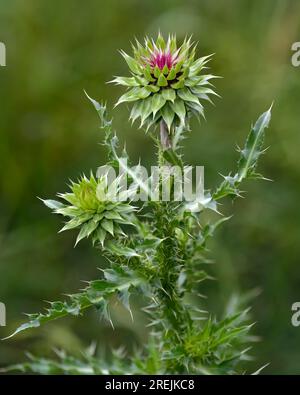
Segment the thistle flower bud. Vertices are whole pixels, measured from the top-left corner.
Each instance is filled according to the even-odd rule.
[[[92,175],[88,179],[85,175],[76,183],[71,181],[71,192],[60,194],[57,195],[69,204],[64,204],[58,201],[52,200],[42,200],[48,207],[52,208],[55,213],[64,215],[70,219],[61,230],[62,231],[77,228],[81,228],[76,240],[76,244],[84,238],[91,236],[94,243],[99,241],[102,245],[108,235],[114,236],[118,234],[123,234],[120,224],[131,224],[128,215],[136,209],[132,206],[124,202],[110,199],[110,193],[108,188],[107,181],[104,177],[97,179]]]
[[[211,88],[210,80],[216,76],[199,74],[204,70],[212,55],[205,56],[195,60],[196,45],[191,42],[191,38],[186,38],[181,46],[177,47],[176,36],[169,36],[167,41],[159,34],[156,42],[146,37],[144,47],[136,39],[136,44],[133,48],[133,58],[121,50],[121,53],[127,63],[132,75],[131,77],[116,77],[111,82],[125,86],[130,90],[121,96],[116,105],[125,102],[134,102],[130,117],[133,122],[140,117],[140,127],[146,126],[147,130],[151,126],[163,120],[167,126],[169,133],[178,125],[186,125],[189,115],[204,116],[202,100],[210,100],[209,95],[216,94]]]

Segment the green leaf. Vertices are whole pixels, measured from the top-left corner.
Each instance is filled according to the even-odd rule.
[[[116,242],[109,241],[106,245],[106,250],[107,250],[111,253],[118,256],[123,256],[127,258],[137,257],[140,256],[136,251],[128,247],[126,247],[120,244],[114,243]]]
[[[154,82],[155,80],[151,74],[151,69],[149,65],[147,65],[144,69],[143,71],[144,75],[148,82]]]
[[[162,108],[161,113],[164,120],[167,125],[169,132],[171,128],[171,127],[174,117],[174,112],[170,106],[168,105],[170,104],[167,104]]]
[[[172,68],[169,73],[167,77],[167,80],[174,80],[176,77],[176,72],[175,68]]]
[[[144,100],[143,99],[141,110],[141,126],[143,125],[145,121],[152,112],[153,110],[152,104],[153,100],[153,96],[149,97]]]
[[[68,301],[60,302],[50,302],[50,307],[46,309],[45,313],[28,314],[29,321],[20,326],[9,336],[4,339],[8,339],[19,333],[32,328],[36,328],[45,323],[70,315],[77,316],[92,306],[101,306],[104,302],[108,302],[112,295],[125,290],[138,289],[142,291],[145,280],[138,274],[134,271],[125,268],[117,267],[112,267],[114,268],[104,270],[104,276],[106,280],[96,280],[89,282],[89,284],[82,292],[70,295],[68,295],[69,299]]]
[[[254,375],[259,375],[262,371],[263,370],[268,366],[269,366],[270,363],[268,363],[262,366],[253,373],[251,374]]]
[[[143,240],[141,245],[138,246],[138,250],[144,251],[149,250],[157,249],[157,247],[165,240],[155,237],[150,237]]]
[[[132,121],[133,122],[138,118],[141,116],[143,106],[143,102],[144,101],[140,100],[135,103],[134,104],[131,111],[130,116],[130,118]]]
[[[115,105],[115,107],[124,102],[130,102],[135,101],[139,99],[143,99],[149,96],[151,92],[148,91],[145,87],[141,88],[135,87],[121,96],[118,101]]]
[[[194,87],[201,81],[201,77],[204,77],[202,76],[196,76],[192,77],[188,77],[185,81],[185,85],[188,87]]]
[[[56,214],[60,214],[64,216],[71,217],[69,218],[76,217],[77,217],[83,214],[83,210],[81,208],[73,206],[64,206],[64,207],[57,209],[54,211]]]
[[[65,207],[66,206],[62,203],[58,201],[54,200],[46,200],[38,198],[45,204],[45,205],[51,209],[55,210],[60,209]]]
[[[161,34],[160,32],[158,35],[158,37],[156,41],[156,46],[162,50],[165,50],[166,46],[165,40],[164,39],[162,35]]]
[[[162,95],[168,102],[168,100],[172,102],[174,102],[175,98],[176,98],[176,94],[174,90],[169,88],[170,89],[166,89],[162,90]]]
[[[229,217],[224,217],[218,220],[214,223],[210,223],[205,225],[202,230],[201,233],[201,242],[199,246],[205,246],[207,239],[213,237],[215,231],[219,226],[227,221],[231,218],[231,216]]]
[[[54,359],[37,357],[27,353],[26,354],[28,361],[10,366],[0,370],[0,373],[15,372],[40,374],[43,375],[88,375],[127,374],[141,374],[154,373],[146,371],[146,367],[141,360],[139,367],[137,362],[130,366],[128,366],[121,353],[113,349],[109,362],[100,356],[100,357],[93,355],[95,354],[94,343],[86,350],[79,352],[80,358],[69,355],[64,350],[55,350],[56,358]]]
[[[210,85],[212,84],[209,81],[212,79],[217,79],[222,78],[222,77],[210,74],[206,74],[208,75],[201,75],[197,77],[198,81],[197,80],[197,85],[203,85],[201,86]]]
[[[93,215],[88,213],[77,217],[73,218],[64,225],[64,227],[58,232],[62,232],[64,231],[73,229],[81,225],[85,222],[89,220],[93,217]]]
[[[84,91],[84,92],[86,96],[93,105],[97,112],[100,118],[103,127],[105,122],[104,121],[106,110],[106,109],[105,105],[101,104],[89,96],[85,90]]]
[[[157,78],[158,79],[161,73],[161,71],[159,67],[157,66],[155,66],[154,70],[153,70],[155,78]]]
[[[189,72],[189,76],[194,76],[200,72],[204,67],[206,63],[208,63],[213,55],[214,54],[211,54],[200,58],[193,62],[193,63],[190,68]]]
[[[191,89],[194,94],[199,95],[206,94],[210,94],[214,95],[218,97],[220,97],[219,95],[210,88],[201,86],[196,86]]]
[[[252,128],[247,138],[244,149],[240,151],[240,157],[238,163],[238,171],[233,175],[223,176],[224,180],[222,182],[213,194],[213,198],[215,201],[228,196],[236,197],[241,196],[240,194],[239,187],[242,181],[247,178],[264,178],[255,172],[259,157],[264,151],[262,148],[264,138],[265,130],[269,125],[271,114],[272,105],[269,110],[262,114]]]
[[[147,98],[150,94],[151,92],[144,87],[142,88],[137,88],[137,95],[139,99],[143,99]]]
[[[165,65],[162,70],[162,72],[165,76],[166,75],[169,73],[169,69],[167,65]]]
[[[102,228],[108,232],[113,236],[114,234],[114,228],[113,221],[107,220],[103,220],[101,223]]]
[[[165,149],[163,153],[163,157],[164,157],[166,161],[175,166],[180,166],[178,167],[183,168],[183,164],[181,159],[173,149]]]
[[[136,60],[128,55],[123,51],[121,50],[120,52],[121,54],[124,58],[131,71],[136,74],[141,75],[142,73],[142,69],[141,67]]]
[[[75,246],[84,238],[88,237],[98,226],[98,223],[92,220],[89,221],[82,226],[80,231],[77,237],[75,244]]]
[[[99,227],[98,228],[95,233],[94,238],[94,243],[97,241],[99,241],[103,247],[106,236],[106,232],[103,228]]]
[[[129,290],[130,289],[124,289],[118,293],[118,298],[126,309],[129,311],[132,320],[133,322],[133,316],[130,304],[130,298],[131,294]]]
[[[269,110],[262,114],[258,119],[255,124],[252,128],[247,138],[244,149],[240,151],[241,155],[238,164],[238,182],[240,182],[245,178],[251,176],[255,169],[257,164],[258,159],[262,152],[262,147],[264,138],[265,130],[269,125],[271,117],[271,113],[272,105]]]
[[[172,109],[176,114],[179,118],[182,125],[184,125],[185,121],[186,113],[186,109],[183,101],[177,98],[176,99],[174,102],[175,103],[171,103],[171,107]]]
[[[185,81],[184,80],[180,80],[172,84],[171,85],[172,88],[178,90],[176,89],[180,89],[184,88],[185,84]]]
[[[115,77],[112,81],[108,81],[111,83],[114,83],[118,85],[128,86],[132,87],[136,87],[140,86],[140,83],[133,77],[123,77],[117,76],[119,77]]]
[[[180,79],[186,79],[187,75],[188,77],[189,71],[189,67],[186,67],[182,69],[182,74],[177,78]]]
[[[181,71],[182,65],[183,67],[184,60],[177,62],[174,68],[176,73],[176,74]]]
[[[139,84],[139,86],[146,87],[144,86],[148,85],[148,80],[145,78],[141,76],[136,76],[134,77],[135,79]]]
[[[121,96],[118,101],[115,105],[116,108],[119,104],[120,104],[124,102],[130,102],[138,100],[140,98],[138,94],[137,88],[134,88],[132,89]]]
[[[163,87],[167,86],[168,84],[168,82],[166,78],[162,72],[159,77],[157,82],[158,86]]]
[[[123,219],[119,213],[115,211],[108,211],[104,213],[105,218],[109,219],[110,220],[121,220]]]
[[[99,103],[88,95],[86,91],[84,91],[84,92],[86,96],[93,105],[97,112],[100,120],[100,128],[103,130],[104,134],[104,145],[106,146],[108,153],[108,157],[111,162],[111,164],[113,163],[112,152],[112,146],[116,146],[118,142],[118,139],[116,135],[113,131],[112,128],[112,120],[108,118],[107,113],[107,111],[105,103]]]
[[[191,109],[194,114],[199,117],[200,114],[203,118],[205,118],[204,112],[204,108],[200,102],[196,103],[192,102],[187,102],[187,107]]]
[[[152,99],[152,107],[153,115],[155,116],[158,111],[165,105],[166,101],[166,100],[161,93],[158,93],[154,95]]]
[[[194,103],[199,104],[199,101],[196,95],[193,94],[190,90],[191,89],[184,87],[186,88],[180,89],[177,92],[177,93],[180,98],[185,101],[193,102]]]
[[[145,89],[151,92],[151,93],[155,93],[159,91],[160,89],[158,86],[150,84],[150,85],[145,86]]]

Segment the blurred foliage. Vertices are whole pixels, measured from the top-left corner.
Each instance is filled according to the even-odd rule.
[[[272,124],[267,139],[268,151],[259,170],[275,182],[259,182],[246,184],[248,198],[236,201],[235,216],[210,245],[215,263],[210,270],[219,280],[207,283],[204,288],[211,311],[220,312],[219,297],[226,301],[232,292],[261,287],[262,293],[254,300],[252,312],[257,323],[256,333],[263,340],[252,352],[257,358],[253,363],[253,369],[270,361],[265,373],[299,373],[297,344],[300,340],[300,330],[291,326],[291,305],[299,298],[300,271],[298,267],[300,213],[297,209],[299,188],[300,157],[298,153],[299,131],[300,68],[291,66],[291,43],[300,40],[300,3],[292,0],[192,0],[184,2],[178,0],[144,1],[89,0],[83,4],[77,0],[52,1],[40,0],[0,0],[0,40],[7,46],[7,67],[0,69],[1,134],[0,139],[1,184],[0,205],[0,300],[7,305],[7,328],[0,328],[2,338],[22,321],[22,312],[40,311],[43,300],[56,300],[63,291],[73,292],[82,286],[82,281],[98,276],[96,268],[104,264],[97,250],[93,250],[88,242],[82,242],[75,251],[73,234],[57,234],[60,224],[43,206],[36,197],[54,197],[54,191],[63,190],[69,177],[76,179],[81,171],[87,172],[105,161],[96,116],[83,93],[84,88],[93,97],[105,100],[112,106],[122,89],[104,83],[116,75],[123,75],[126,66],[116,51],[120,48],[130,51],[129,40],[159,31],[176,33],[179,39],[190,33],[200,42],[198,50],[200,55],[216,53],[210,65],[214,73],[223,76],[216,84],[217,91],[224,99],[215,101],[216,107],[208,106],[206,116],[209,122],[193,123],[191,136],[185,142],[190,164],[204,165],[206,187],[215,186],[220,179],[218,169],[231,169],[238,156],[231,147],[242,143],[250,122],[274,100]],[[115,331],[98,320],[96,312],[91,312],[82,320],[66,319],[0,344],[0,365],[23,361],[25,349],[41,356],[50,353],[53,347],[63,347],[74,354],[94,340],[105,349],[125,343],[131,348],[143,341],[145,335],[143,315],[137,310],[133,324],[124,309],[124,314],[113,314]],[[148,165],[153,154],[152,141],[126,121],[129,114],[125,107],[114,112],[115,126],[122,140],[126,139],[128,152],[136,159],[141,158]],[[231,203],[222,210],[231,214]]]

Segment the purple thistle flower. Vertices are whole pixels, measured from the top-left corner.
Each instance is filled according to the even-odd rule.
[[[174,66],[175,66],[178,60],[178,53],[172,54],[170,50],[166,51],[156,51],[152,53],[149,59],[147,59],[148,62],[151,67],[151,68],[155,68],[156,66],[161,70],[166,66],[167,66],[169,70]]]
[[[216,93],[212,90],[210,80],[215,76],[208,74],[201,74],[212,56],[210,55],[195,59],[196,49],[196,44],[191,42],[191,37],[185,38],[181,46],[177,47],[176,36],[170,35],[166,41],[159,32],[156,42],[146,36],[144,46],[137,39],[133,49],[133,57],[121,51],[122,55],[129,66],[132,76],[128,77],[116,77],[112,82],[125,86],[129,89],[119,99],[116,106],[124,102],[134,102],[130,117],[134,121],[140,117],[141,121],[140,126],[147,125],[147,130],[151,127],[164,121],[170,134],[178,126],[186,124],[191,114],[205,116],[201,100],[210,100],[209,95]]]

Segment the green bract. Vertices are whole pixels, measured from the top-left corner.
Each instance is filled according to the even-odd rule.
[[[167,125],[169,132],[176,126],[185,125],[188,117],[192,113],[198,116],[204,116],[202,100],[210,100],[209,95],[216,94],[211,88],[210,80],[217,77],[210,74],[201,74],[212,56],[210,55],[195,59],[196,45],[191,42],[191,38],[186,38],[181,46],[177,47],[176,36],[169,36],[167,41],[159,34],[156,42],[146,37],[144,47],[136,39],[136,44],[133,48],[133,58],[123,51],[121,53],[128,65],[132,75],[131,77],[116,77],[111,82],[128,87],[128,91],[120,97],[116,105],[125,102],[134,102],[130,117],[133,122],[140,117],[140,128],[144,125],[148,128],[163,120]]]
[[[128,214],[134,211],[134,207],[127,203],[113,200],[112,192],[116,191],[114,188],[108,189],[105,177],[97,179],[92,175],[88,178],[84,175],[77,183],[71,182],[71,192],[60,194],[57,195],[69,203],[67,205],[55,200],[44,200],[42,201],[56,213],[67,217],[70,219],[60,231],[63,231],[75,228],[81,228],[76,240],[76,244],[84,238],[92,236],[93,243],[100,242],[102,246],[108,234],[112,236],[119,234],[123,234],[120,224],[131,224]]]

